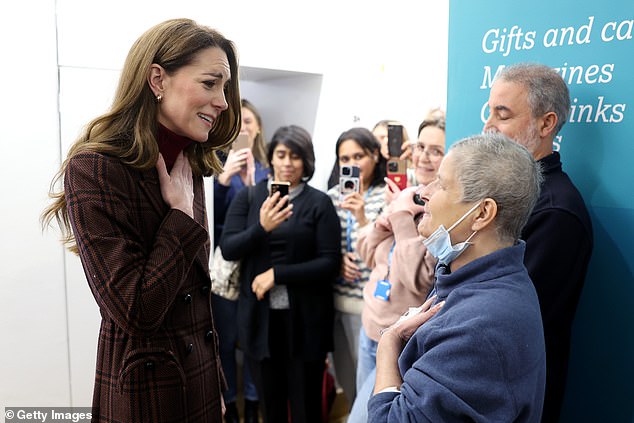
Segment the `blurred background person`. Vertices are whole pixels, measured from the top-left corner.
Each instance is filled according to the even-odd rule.
[[[390,160],[388,145],[388,125],[399,125],[403,127],[403,137],[401,146],[402,152],[399,159],[403,160],[407,160],[407,177],[408,181],[406,185],[410,186],[417,185],[417,183],[413,173],[413,164],[411,161],[411,145],[414,140],[411,140],[405,127],[400,121],[394,120],[381,120],[373,126],[372,132],[380,143],[381,147],[381,154],[386,160]]]
[[[390,158],[388,148],[388,125],[399,125],[403,126],[403,143],[402,147],[404,152],[407,150],[410,143],[410,138],[406,129],[401,122],[394,120],[381,120],[376,123],[372,129],[372,132],[380,144],[380,150],[381,154],[386,160]]]
[[[237,57],[234,45],[216,31],[187,19],[173,19],[156,25],[143,34],[132,46],[127,56],[110,111],[92,120],[71,148],[58,176],[64,181],[63,190],[52,195],[55,201],[45,212],[45,221],[57,218],[72,250],[78,251],[91,290],[99,307],[102,318],[98,343],[92,411],[93,421],[108,422],[202,422],[221,422],[224,407],[221,392],[224,386],[210,301],[209,244],[202,177],[221,170],[214,150],[227,146],[239,134],[241,118]]]
[[[313,145],[309,133],[301,127],[292,125],[279,128],[273,136],[268,148],[267,159],[275,181],[290,182],[289,194],[280,198],[280,191],[269,196],[272,180],[268,179],[239,192],[229,208],[220,245],[228,260],[241,260],[240,289],[237,324],[239,341],[255,381],[265,422],[321,422],[322,388],[326,356],[333,348],[333,299],[332,286],[340,267],[341,245],[339,220],[331,201],[325,194],[307,184],[315,170]]]
[[[445,150],[445,114],[439,109],[433,109],[419,125],[417,142],[412,146],[413,168],[418,185],[401,191],[394,182],[386,178],[386,208],[373,225],[368,225],[360,234],[358,248],[361,259],[373,270],[363,291],[364,303],[362,315],[362,327],[360,332],[357,374],[357,395],[347,422],[367,422],[367,404],[374,388],[377,346],[383,329],[387,328],[412,307],[417,307],[424,301],[432,287],[436,260],[421,243],[417,225],[424,211],[419,193],[435,179]]]
[[[343,132],[336,141],[337,175],[341,166],[348,165],[358,166],[360,170],[360,184],[358,192],[342,195],[339,184],[328,190],[328,194],[337,211],[341,227],[341,242],[340,247],[343,257],[339,277],[334,284],[335,322],[334,332],[335,340],[335,349],[333,353],[334,365],[337,380],[351,405],[356,395],[356,375],[359,331],[361,327],[361,314],[363,307],[363,289],[370,275],[370,270],[360,258],[357,248],[358,232],[367,225],[373,223],[383,209],[385,202],[385,192],[386,160],[380,153],[380,146],[372,132],[365,128],[357,127]]]
[[[255,106],[246,99],[241,99],[242,121],[240,134],[246,134],[249,144],[244,148],[236,150],[232,147],[228,154],[219,153],[219,157],[223,160],[223,171],[214,180],[214,249],[218,246],[222,233],[227,211],[236,194],[243,188],[266,179],[269,173],[266,151],[266,141],[263,130],[261,116]],[[239,414],[236,402],[238,394],[238,364],[236,358],[236,351],[238,339],[238,330],[236,325],[238,301],[234,298],[226,298],[225,293],[214,289],[212,283],[212,306],[219,338],[220,355],[228,389],[223,393],[226,409],[224,418],[226,423],[239,423]],[[244,401],[243,417],[245,423],[258,423],[258,397],[255,384],[252,379],[248,366],[244,365],[242,369],[242,381]]]

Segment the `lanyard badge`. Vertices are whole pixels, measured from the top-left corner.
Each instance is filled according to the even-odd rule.
[[[387,273],[384,279],[377,281],[377,285],[374,293],[374,297],[385,301],[389,301],[390,294],[391,288],[391,282],[389,281],[389,277],[392,259],[393,253],[395,246],[395,241],[393,241],[388,257],[388,266]]]

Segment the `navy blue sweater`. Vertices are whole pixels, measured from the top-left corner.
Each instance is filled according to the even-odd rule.
[[[403,380],[400,393],[385,392],[373,396],[369,403],[369,422],[530,422],[539,422],[542,410],[545,382],[546,363],[543,331],[537,294],[523,264],[525,245],[521,240],[517,245],[500,250],[471,262],[452,273],[444,266],[438,266],[435,291],[439,301],[447,301],[439,313],[418,329],[406,345],[399,359],[399,366]]]

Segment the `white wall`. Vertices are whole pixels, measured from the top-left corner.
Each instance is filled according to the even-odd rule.
[[[287,124],[287,107],[316,109],[316,114],[305,121],[308,127],[312,121],[318,168],[312,184],[324,189],[334,157],[334,142],[340,133],[352,126],[372,126],[378,119],[400,119],[412,135],[427,108],[446,105],[446,81],[448,0],[429,2],[391,1],[302,2],[287,0],[228,2],[154,0],[148,1],[24,0],[0,4],[0,44],[3,54],[0,76],[3,88],[0,92],[0,146],[2,191],[0,230],[0,333],[4,342],[0,354],[0,406],[90,406],[99,314],[87,286],[78,259],[62,250],[55,229],[42,233],[37,219],[47,200],[48,186],[66,151],[83,124],[108,108],[121,65],[132,42],[149,26],[171,17],[189,17],[218,29],[238,44],[242,66],[275,69],[321,75],[320,91],[316,101],[298,96],[279,104],[279,121]],[[280,83],[280,91],[298,89],[291,83]],[[254,90],[254,83],[247,81],[244,88]],[[262,107],[273,107],[274,99]]]

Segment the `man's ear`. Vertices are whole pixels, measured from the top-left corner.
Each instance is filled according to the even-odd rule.
[[[541,117],[539,127],[538,126],[540,137],[545,138],[549,138],[554,136],[556,127],[558,122],[558,118],[556,113],[551,111],[552,112],[548,112]]]
[[[475,219],[472,225],[472,231],[479,231],[483,229],[492,224],[495,219],[497,215],[497,211],[498,207],[496,201],[490,198],[485,198],[480,205],[476,211]]]
[[[153,63],[150,67],[147,78],[149,86],[153,93],[155,97],[163,94],[164,88],[163,86],[165,71],[160,65]]]

